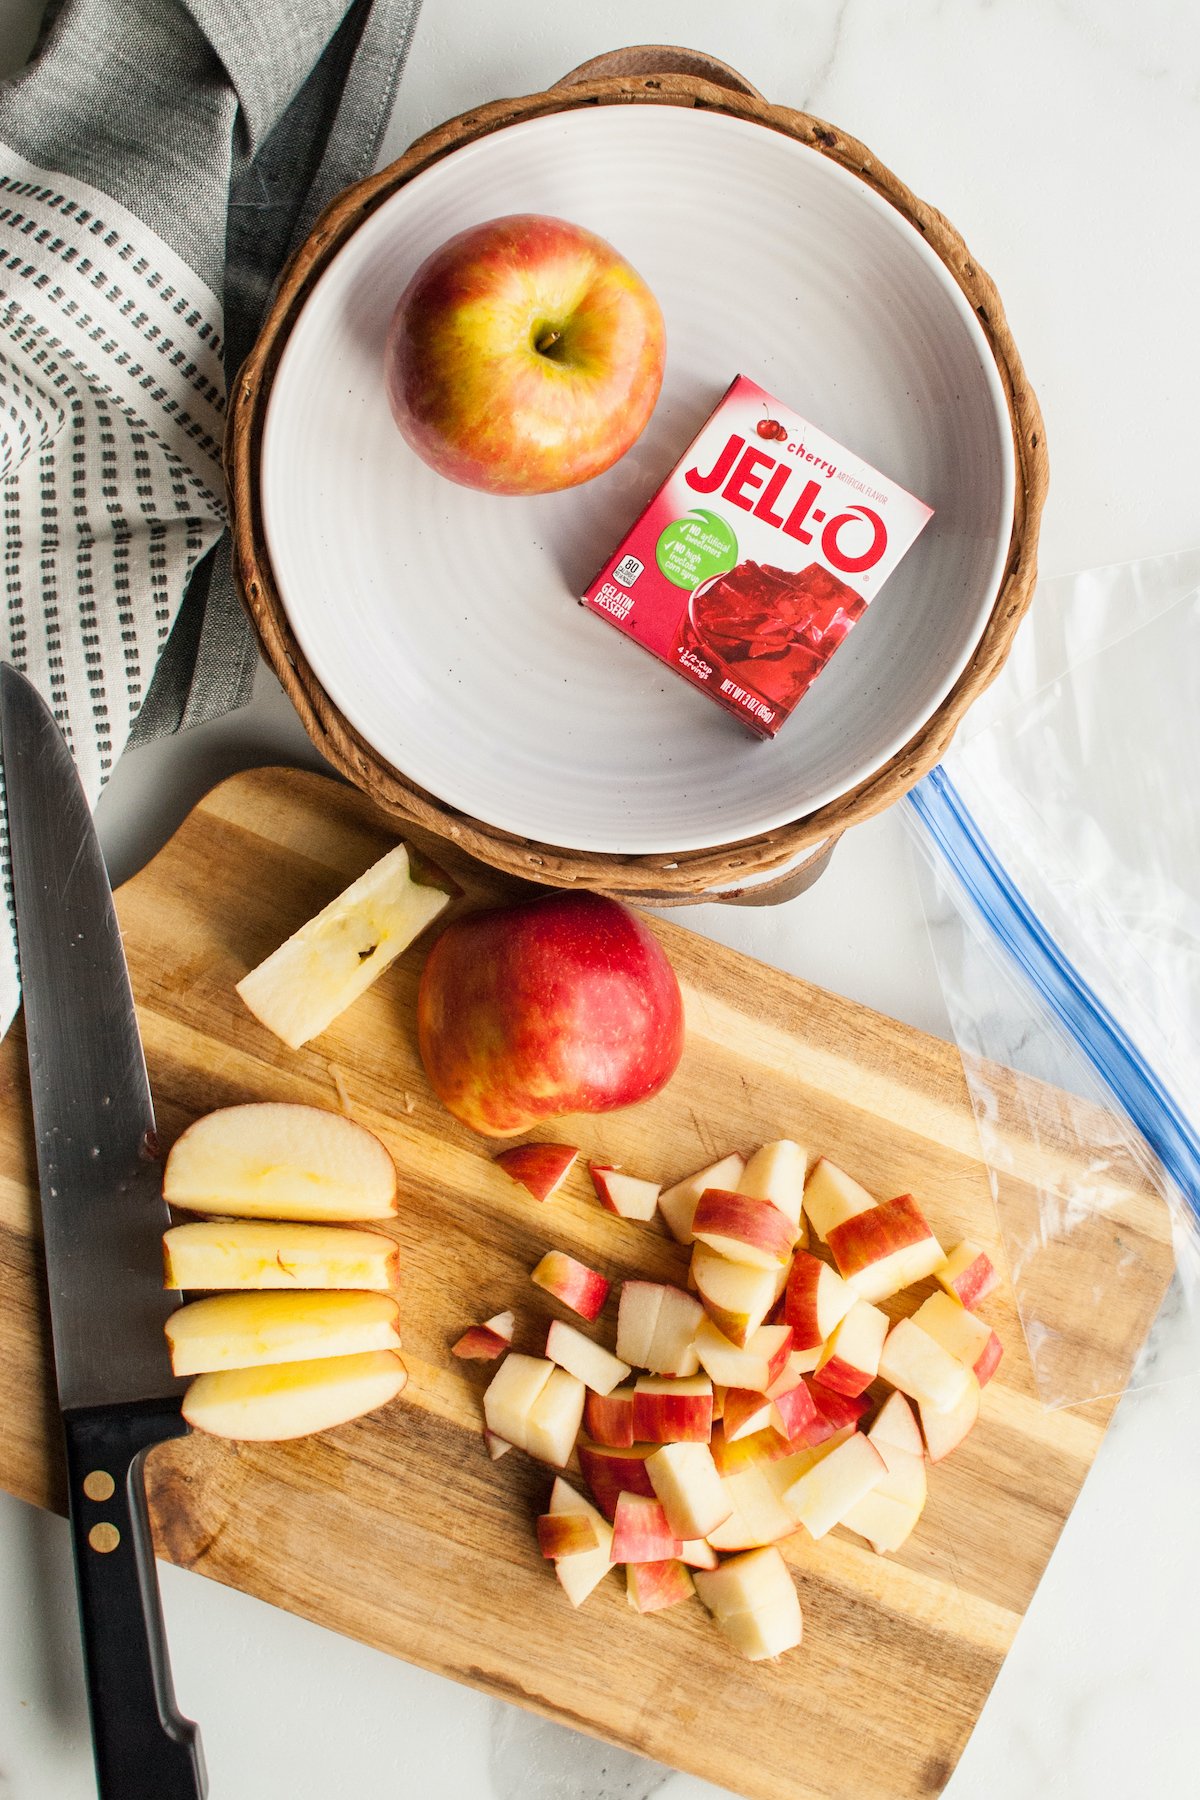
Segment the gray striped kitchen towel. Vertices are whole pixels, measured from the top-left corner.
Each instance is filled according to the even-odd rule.
[[[226,386],[252,342],[281,264],[334,193],[373,167],[421,0],[116,0],[52,0],[31,65],[0,89],[0,452],[5,600],[0,655],[31,675],[56,711],[93,802],[124,746],[218,715],[248,700],[257,655],[230,580],[220,456]],[[0,807],[0,871],[6,906],[0,925],[0,1033],[8,1027],[19,1000],[6,834]]]

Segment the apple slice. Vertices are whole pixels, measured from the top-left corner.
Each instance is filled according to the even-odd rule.
[[[611,1528],[592,1505],[559,1476],[554,1482],[549,1505],[550,1515],[578,1516],[586,1518],[591,1524],[597,1539],[597,1549],[560,1559],[555,1562],[555,1574],[572,1605],[578,1608],[610,1570]]]
[[[492,1157],[493,1162],[516,1183],[525,1188],[538,1203],[548,1201],[564,1182],[578,1155],[576,1148],[554,1143],[530,1143],[504,1149]]]
[[[870,1408],[870,1399],[865,1396],[849,1397],[814,1382],[809,1387],[809,1393],[814,1405],[836,1432],[848,1426],[853,1428]]]
[[[610,1521],[614,1518],[617,1500],[622,1492],[634,1493],[649,1498],[655,1498],[653,1485],[645,1468],[645,1461],[656,1446],[645,1444],[636,1444],[628,1448],[594,1445],[581,1440],[576,1447],[581,1472],[602,1514]]]
[[[294,1051],[326,1029],[445,908],[459,889],[438,867],[420,856],[412,857],[403,842],[378,861],[236,984],[236,990],[252,1014]]]
[[[590,1323],[595,1321],[606,1301],[611,1286],[607,1279],[575,1259],[559,1251],[550,1251],[545,1254],[531,1272],[531,1280]]]
[[[982,1388],[987,1383],[1001,1360],[1003,1349],[1000,1339],[993,1329],[943,1291],[929,1297],[912,1316],[913,1323],[923,1329],[951,1355],[972,1371]]]
[[[174,1375],[183,1376],[329,1357],[343,1357],[373,1350],[399,1350],[398,1305],[391,1296],[366,1291],[286,1293],[245,1291],[211,1296],[185,1304],[172,1313],[164,1326]]]
[[[826,1158],[819,1158],[809,1176],[804,1190],[804,1211],[811,1226],[823,1241],[827,1241],[829,1231],[845,1221],[874,1207],[875,1201],[867,1191]]]
[[[516,1447],[528,1450],[528,1423],[534,1406],[556,1366],[548,1360],[511,1352],[504,1359],[485,1392],[483,1399],[485,1423],[488,1430]]]
[[[979,1246],[965,1240],[950,1251],[944,1263],[934,1271],[935,1278],[948,1295],[969,1311],[973,1310],[999,1285],[999,1275],[987,1254]]]
[[[728,1640],[750,1661],[771,1659],[801,1644],[803,1629],[800,1602],[788,1567],[777,1550],[767,1547],[729,1558],[716,1571],[698,1571],[694,1577],[695,1590]]]
[[[681,1545],[679,1559],[689,1568],[714,1569],[720,1566],[720,1557],[705,1538],[695,1540],[684,1540]]]
[[[391,1217],[396,1211],[396,1172],[390,1154],[376,1136],[342,1114],[301,1104],[261,1102],[228,1107],[201,1117],[185,1130],[169,1152],[164,1171],[163,1195],[171,1206],[212,1214],[275,1219],[330,1221]]]
[[[657,1497],[651,1498],[625,1491],[618,1496],[613,1524],[613,1536],[609,1554],[612,1562],[641,1563],[675,1559],[680,1546],[670,1526],[665,1512]]]
[[[378,1233],[333,1226],[236,1219],[195,1220],[171,1227],[163,1236],[164,1287],[186,1290],[227,1289],[350,1289],[385,1290],[393,1285],[398,1275],[398,1248],[393,1240]]]
[[[704,1320],[704,1308],[699,1300],[678,1288],[666,1286],[655,1320],[654,1330],[643,1366],[653,1373],[683,1377],[695,1374],[701,1366],[693,1342],[698,1328]]]
[[[511,1347],[515,1321],[512,1311],[507,1311],[490,1319],[483,1324],[469,1327],[451,1347],[451,1354],[463,1360],[494,1361]]]
[[[647,1221],[653,1217],[657,1207],[661,1189],[659,1184],[625,1174],[611,1165],[592,1163],[589,1170],[598,1199],[610,1212],[630,1220]]]
[[[614,1447],[630,1448],[634,1444],[633,1421],[634,1388],[630,1386],[618,1389],[605,1397],[590,1390],[585,1401],[584,1424],[589,1435],[597,1444]]]
[[[819,1539],[843,1519],[852,1507],[881,1482],[888,1468],[878,1448],[862,1432],[855,1432],[794,1482],[784,1496],[784,1503],[795,1519],[806,1528],[814,1539]]]
[[[752,1389],[765,1393],[785,1368],[791,1343],[791,1328],[787,1326],[761,1326],[741,1349],[724,1336],[707,1317],[696,1332],[695,1347],[701,1363],[713,1381],[728,1388]]]
[[[789,1217],[769,1200],[755,1198],[727,1190],[709,1188],[701,1196],[693,1216],[693,1237],[731,1260],[770,1270],[788,1263],[798,1230]]]
[[[793,1328],[793,1345],[798,1350],[813,1349],[824,1345],[854,1303],[855,1295],[840,1275],[814,1255],[798,1249],[790,1266],[784,1300],[783,1319]]]
[[[536,1399],[527,1419],[525,1448],[529,1454],[558,1468],[565,1467],[571,1456],[581,1426],[586,1389],[578,1378],[561,1367],[555,1367]]]
[[[409,1377],[399,1357],[386,1349],[358,1354],[201,1374],[190,1383],[182,1399],[182,1417],[195,1429],[220,1437],[249,1441],[283,1441],[326,1431],[385,1405],[403,1390]]]
[[[679,1541],[703,1538],[729,1518],[733,1510],[707,1443],[677,1441],[665,1444],[646,1459],[646,1468],[671,1530]]]
[[[728,1388],[725,1392],[723,1421],[726,1438],[731,1441],[750,1436],[772,1425],[774,1410],[772,1401],[766,1393],[748,1389]]]
[[[938,1409],[924,1402],[918,1403],[921,1424],[930,1461],[937,1464],[959,1446],[977,1422],[980,1408],[980,1385],[971,1371],[964,1370],[966,1385],[958,1400],[948,1408]]]
[[[892,1392],[882,1406],[868,1434],[891,1468],[891,1450],[923,1460],[924,1452],[923,1439],[911,1406],[902,1393]]]
[[[546,1345],[546,1356],[578,1378],[594,1395],[607,1396],[631,1373],[631,1367],[585,1336],[570,1324],[555,1320],[549,1327]]]
[[[813,1380],[852,1399],[863,1393],[878,1374],[879,1358],[890,1326],[887,1315],[868,1302],[860,1300],[853,1305],[835,1330],[823,1351]]]
[[[626,1565],[627,1597],[629,1604],[637,1611],[644,1614],[666,1609],[689,1599],[695,1591],[691,1575],[682,1560],[671,1559],[659,1562],[631,1562]]]
[[[702,1243],[693,1249],[691,1268],[699,1296],[710,1319],[722,1335],[740,1347],[759,1329],[786,1282],[786,1271],[781,1267],[769,1270],[733,1262]]]
[[[707,1376],[677,1377],[641,1376],[635,1383],[633,1405],[633,1430],[635,1440],[645,1443],[662,1444],[688,1441],[708,1444],[712,1427],[712,1385]]]
[[[483,1435],[490,1459],[494,1461],[498,1460],[515,1447],[511,1443],[486,1428]]]
[[[957,1407],[973,1377],[961,1363],[909,1318],[896,1322],[887,1336],[880,1359],[879,1374],[883,1379],[924,1406],[943,1411]]]
[[[745,1168],[744,1158],[734,1153],[681,1180],[659,1196],[658,1207],[671,1232],[681,1244],[690,1245],[693,1241],[692,1222],[696,1206],[704,1189],[711,1187],[735,1189],[738,1185]]]
[[[788,1217],[794,1228],[796,1240],[800,1245],[807,1241],[802,1209],[806,1162],[806,1152],[792,1140],[779,1140],[764,1145],[752,1155],[741,1177],[734,1185],[740,1194],[769,1201]],[[723,1185],[713,1181],[714,1187]]]
[[[552,1512],[538,1516],[537,1524],[538,1544],[544,1559],[553,1560],[596,1551],[600,1541],[596,1525],[589,1516],[580,1512]]]
[[[858,1297],[875,1303],[891,1296],[931,1274],[944,1260],[944,1252],[911,1195],[902,1195],[855,1216],[830,1229],[826,1240],[842,1275]]]

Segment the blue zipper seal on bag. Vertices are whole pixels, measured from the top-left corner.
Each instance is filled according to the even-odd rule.
[[[907,801],[950,871],[955,875],[995,939],[1034,988],[1144,1138],[1200,1223],[1200,1133],[1127,1033],[1055,941],[1002,866],[947,773],[939,765],[909,792]]]

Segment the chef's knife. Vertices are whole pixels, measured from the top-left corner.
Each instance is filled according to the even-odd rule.
[[[186,1433],[179,1406],[182,1386],[172,1375],[162,1327],[180,1298],[163,1287],[161,1236],[170,1221],[162,1195],[151,1098],[123,949],[104,862],[73,761],[54,719],[32,684],[8,665],[0,663],[0,727],[55,1363],[66,1442],[70,1514],[100,1800],[201,1800],[206,1784],[197,1728],[177,1712],[167,1656],[143,1481],[144,1454],[156,1443]]]

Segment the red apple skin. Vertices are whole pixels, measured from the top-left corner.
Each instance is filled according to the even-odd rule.
[[[391,411],[406,442],[430,466],[453,481],[496,494],[535,495],[577,485],[604,472],[632,446],[650,418],[661,387],[667,345],[661,310],[642,278],[606,240],[562,219],[520,213],[470,227],[441,246],[417,271],[397,304],[386,342],[385,373]]]
[[[833,1434],[834,1426],[817,1407],[807,1386],[802,1380],[790,1388],[772,1396],[773,1411],[772,1426],[787,1442],[790,1449],[813,1447]]]
[[[581,1473],[591,1491],[596,1506],[609,1522],[613,1521],[618,1498],[622,1492],[633,1493],[652,1499],[656,1498],[651,1480],[645,1466],[645,1460],[657,1446],[646,1444],[633,1446],[626,1450],[590,1444],[579,1441],[576,1447]]]
[[[510,1341],[484,1324],[469,1328],[451,1348],[451,1354],[461,1359],[468,1360],[494,1361],[512,1347]]]
[[[788,1217],[770,1201],[743,1195],[728,1190],[708,1189],[701,1195],[692,1224],[693,1236],[703,1240],[708,1235],[719,1235],[742,1243],[781,1264],[786,1262],[791,1253],[796,1233]]]
[[[595,1443],[609,1447],[630,1448],[634,1445],[633,1420],[634,1399],[632,1388],[622,1388],[607,1396],[601,1396],[589,1390],[585,1400],[584,1426]]]
[[[993,1330],[973,1367],[973,1371],[981,1388],[987,1385],[1000,1362],[1003,1354],[1003,1346],[997,1334]]]
[[[664,1609],[687,1600],[694,1592],[694,1585],[683,1561],[671,1559],[652,1563],[631,1563],[627,1565],[627,1593],[636,1611],[643,1614]],[[718,1560],[714,1552],[712,1565],[707,1563],[699,1566],[715,1566]]]
[[[845,1277],[871,1265],[912,1244],[919,1243],[933,1236],[930,1226],[911,1195],[906,1194],[881,1203],[874,1208],[857,1215],[830,1230],[827,1243],[841,1274]]]
[[[667,958],[646,925],[623,904],[600,895],[571,891],[473,914],[452,922],[433,946],[422,974],[418,998],[418,1039],[422,1061],[435,1092],[455,1117],[486,1136],[505,1137],[567,1112],[599,1113],[627,1106],[656,1094],[674,1074],[684,1047],[684,1016],[679,984]]]
[[[543,1558],[554,1560],[562,1557],[594,1550],[598,1542],[594,1523],[584,1514],[551,1513],[538,1516],[536,1529],[539,1547]]]
[[[817,1385],[809,1385],[810,1396],[818,1410],[836,1431],[847,1425],[856,1425],[858,1420],[870,1409],[870,1400],[863,1396],[844,1396],[830,1388]]]
[[[522,1186],[539,1202],[547,1201],[562,1183],[579,1154],[576,1148],[556,1144],[538,1143],[511,1147],[497,1153],[493,1160],[512,1180]]]
[[[646,1392],[635,1386],[632,1417],[635,1439],[642,1443],[658,1445],[677,1442],[709,1442],[712,1431],[712,1395],[682,1395],[669,1392]]]
[[[614,1532],[610,1553],[610,1562],[642,1563],[676,1559],[682,1544],[674,1538],[661,1502],[644,1496],[624,1492],[618,1497],[613,1522]]]
[[[611,1284],[606,1278],[563,1252],[547,1252],[531,1272],[531,1280],[587,1321],[593,1323],[605,1306]]]

